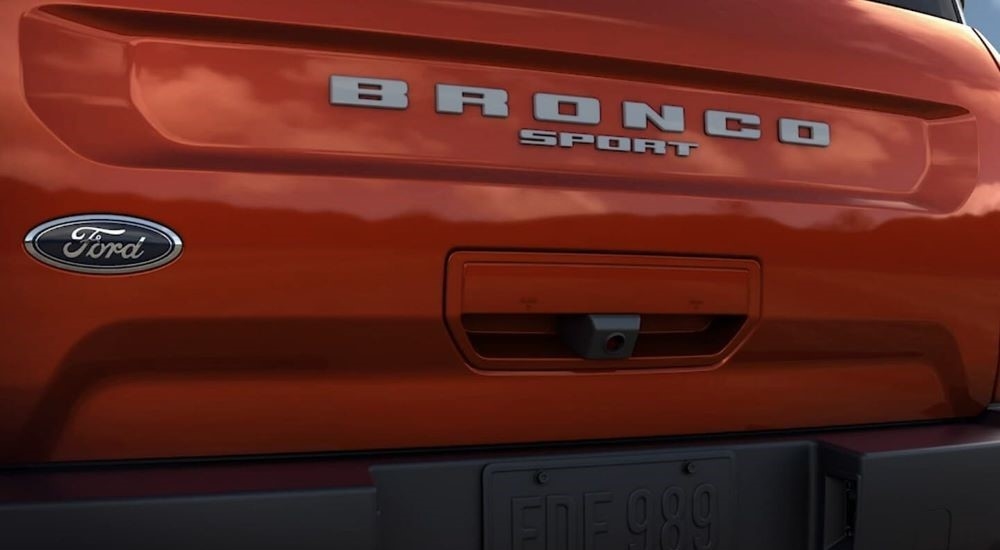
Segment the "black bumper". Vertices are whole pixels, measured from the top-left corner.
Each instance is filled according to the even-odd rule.
[[[15,469],[0,473],[0,547],[15,549],[169,549],[455,549],[470,550],[484,547],[484,472],[498,465],[546,461],[605,461],[643,457],[726,456],[732,463],[732,507],[725,540],[717,540],[712,549],[834,549],[883,550],[996,549],[1000,543],[1000,426],[991,415],[979,421],[956,424],[777,436],[494,451],[466,451],[447,454],[404,454],[342,458],[298,458],[177,464],[160,463]],[[544,540],[524,540],[513,546],[551,550]],[[582,537],[570,550],[590,548]]]

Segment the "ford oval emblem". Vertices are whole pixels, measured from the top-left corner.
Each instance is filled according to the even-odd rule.
[[[114,274],[135,273],[149,270],[168,264],[181,254],[182,242],[179,236],[167,227],[147,220],[125,216],[105,214],[94,214],[65,217],[50,221],[32,229],[25,237],[24,244],[28,253],[43,263],[63,270],[93,274]]]

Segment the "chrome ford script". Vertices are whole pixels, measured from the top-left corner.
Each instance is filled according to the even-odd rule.
[[[567,148],[587,147],[601,151],[642,153],[689,158],[700,143],[668,138],[688,131],[688,113],[683,105],[651,104],[633,101],[622,101],[618,106],[622,135],[610,135],[553,129],[521,128],[517,135],[520,145]],[[777,122],[775,136],[780,144],[826,148],[832,143],[830,125],[825,122],[783,117],[766,124],[759,114],[710,109],[699,113],[703,134],[711,138],[726,138],[756,141],[764,139],[766,125]],[[334,75],[330,79],[330,105],[401,110],[409,109],[409,84],[403,80]],[[509,94],[503,89],[438,83],[435,87],[435,111],[440,114],[463,115],[468,111],[478,111],[482,117],[503,119],[510,117]],[[536,122],[551,125],[596,126],[602,122],[602,115],[609,111],[597,97],[538,92],[531,97],[532,115]],[[660,137],[627,135],[636,131],[658,131]]]
[[[28,253],[40,261],[56,268],[76,272],[98,274],[119,274],[146,271],[166,264],[177,258],[181,252],[182,242],[179,236],[167,227],[150,221],[132,217],[106,214],[95,214],[66,217],[50,221],[33,229],[26,235],[24,243]]]

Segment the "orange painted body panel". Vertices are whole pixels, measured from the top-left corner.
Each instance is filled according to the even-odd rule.
[[[1000,341],[1000,71],[977,36],[962,25],[862,0],[746,0],[691,2],[371,0],[365,3],[225,0],[111,0],[52,5],[34,0],[9,0],[0,5],[0,309],[0,459],[19,462],[333,451],[656,436],[923,420],[977,415],[994,399]],[[726,360],[706,368],[490,375],[470,366],[448,328],[445,299],[449,259],[457,251],[750,261],[759,267],[759,316]],[[26,254],[21,240],[42,221],[81,213],[115,213],[157,220],[182,236],[185,250],[176,262],[152,272],[122,276],[77,275],[43,265]],[[683,105],[688,112],[686,132],[672,136],[700,144],[689,158],[571,148],[519,145],[520,128],[662,139],[660,131],[622,129],[622,101]],[[404,111],[330,105],[331,74],[407,80],[411,104]],[[509,118],[438,114],[433,100],[437,82],[503,88],[509,92]],[[601,124],[587,127],[533,120],[531,95],[538,91],[600,98]],[[700,114],[707,109],[759,113],[760,141],[706,137]],[[779,117],[828,121],[833,139],[826,149],[780,143],[776,136]]]

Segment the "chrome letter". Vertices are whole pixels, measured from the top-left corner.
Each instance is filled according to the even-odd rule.
[[[520,132],[520,143],[525,145],[546,146],[552,147],[557,145],[556,132],[551,131],[528,129],[522,129]]]
[[[830,136],[830,127],[827,123],[794,119],[782,118],[779,121],[779,141],[785,143],[821,147],[828,147],[831,141]],[[806,129],[806,137],[803,137],[802,129]]]
[[[492,117],[506,118],[509,113],[507,92],[503,89],[463,86],[443,84],[436,84],[436,111],[442,113],[463,114],[464,106],[468,104],[481,106],[483,116]]]
[[[563,122],[579,124],[595,125],[600,122],[600,104],[597,98],[545,93],[535,93],[534,98],[534,119],[541,121]],[[563,104],[574,105],[574,113],[561,113],[559,108]]]
[[[708,110],[705,114],[705,131],[706,135],[734,138],[756,140],[761,138],[760,124],[761,120],[759,116],[753,114]],[[740,129],[729,129],[728,124],[732,120],[739,124]]]
[[[639,102],[625,101],[623,105],[623,127],[633,129],[647,129],[649,121],[662,131],[669,132],[683,132],[685,128],[684,111],[682,107],[667,105],[661,105],[659,114],[647,104]]]
[[[395,109],[406,109],[408,105],[408,86],[405,81],[384,79],[351,77],[352,76],[331,75],[330,80],[330,104]]]

